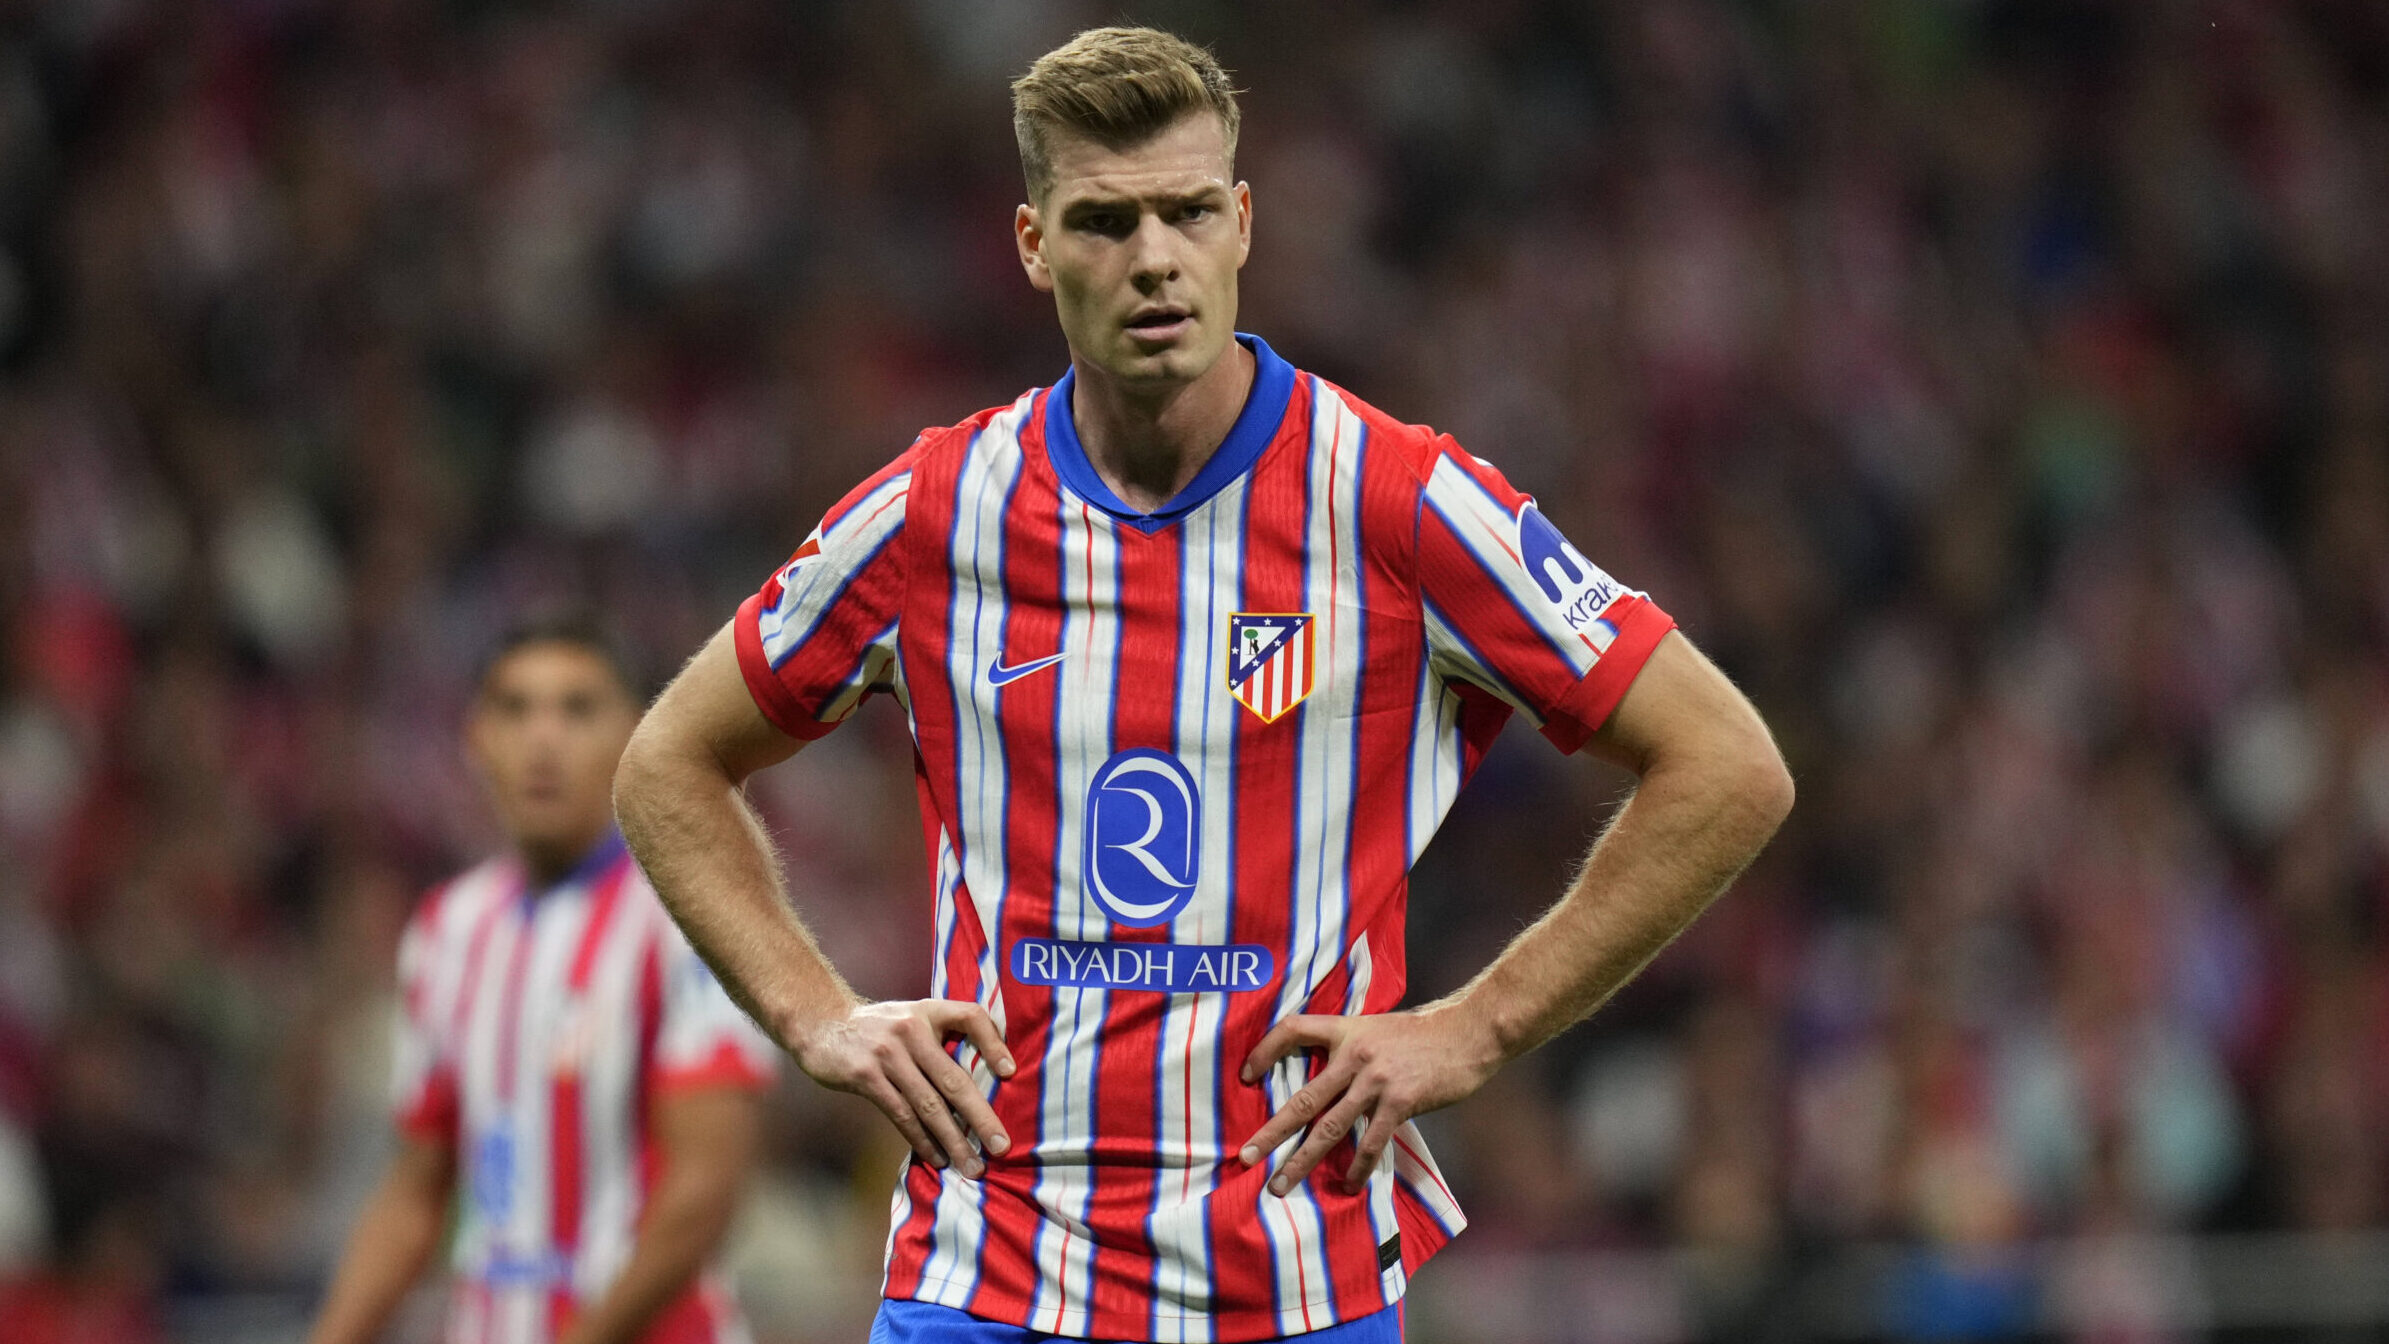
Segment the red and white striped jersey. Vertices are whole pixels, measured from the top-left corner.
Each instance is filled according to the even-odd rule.
[[[749,689],[768,718],[796,738],[820,737],[877,688],[900,698],[918,746],[918,790],[935,885],[934,993],[986,1006],[1021,1066],[1008,1081],[956,1044],[1014,1141],[980,1180],[910,1162],[896,1196],[884,1292],[1058,1334],[1109,1339],[1245,1341],[1313,1331],[1384,1309],[1464,1219],[1413,1126],[1360,1194],[1341,1193],[1349,1145],[1285,1199],[1264,1189],[1289,1147],[1247,1170],[1236,1150],[1308,1077],[1308,1058],[1287,1060],[1256,1087],[1238,1081],[1239,1065],[1272,1024],[1295,1013],[1383,1013],[1403,998],[1406,875],[1491,740],[1514,711],[1572,752],[1602,723],[1673,622],[1578,554],[1496,470],[1429,430],[1400,424],[1243,336],[1259,365],[1245,411],[1180,498],[1152,515],[1123,505],[1090,467],[1069,419],[1073,377],[921,439],[842,501],[737,615],[735,639]]]
[[[575,1311],[595,1301],[628,1260],[647,1191],[659,1173],[661,1154],[647,1130],[652,1100],[674,1089],[706,1086],[763,1087],[775,1072],[776,1050],[728,998],[675,926],[617,835],[558,884],[533,892],[513,859],[487,861],[436,890],[414,914],[401,943],[395,1086],[398,1123],[409,1134],[455,1145],[460,1173],[452,1261],[457,1282],[444,1338],[454,1344],[539,1344],[556,1339]],[[669,1306],[642,1338],[648,1344],[729,1344],[749,1336],[718,1276],[709,1273]]]

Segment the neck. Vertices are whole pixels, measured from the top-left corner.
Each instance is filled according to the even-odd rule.
[[[518,837],[515,847],[534,891],[552,886],[569,876],[595,853],[609,839],[610,825],[602,825],[587,834],[562,838],[533,839]]]
[[[1242,410],[1255,377],[1256,359],[1240,341],[1232,341],[1227,352],[1194,381],[1155,390],[1128,386],[1087,362],[1073,361],[1077,375],[1070,413],[1089,463],[1125,504],[1147,513],[1161,509],[1193,480],[1230,432]]]

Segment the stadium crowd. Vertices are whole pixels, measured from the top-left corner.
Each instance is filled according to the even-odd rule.
[[[1771,1320],[1804,1261],[1859,1242],[1915,1251],[1884,1333],[2019,1330],[2050,1292],[2130,1307],[2166,1290],[2164,1266],[2125,1254],[2027,1280],[2004,1258],[2037,1238],[2377,1227],[2389,1213],[2389,10],[2357,0],[2140,5],[2026,0],[1218,5],[1130,6],[1214,46],[1248,92],[1240,166],[1257,199],[1244,322],[1291,358],[1494,459],[1605,567],[1659,599],[1768,713],[1802,786],[1793,822],[1742,884],[1610,1009],[1432,1124],[1473,1226],[1453,1255],[1667,1247],[1692,1253],[1696,1334]],[[1115,11],[1084,3],[387,0],[29,0],[0,8],[0,1335],[15,1341],[273,1338],[301,1319],[386,1144],[384,1042],[396,934],[418,892],[493,841],[454,738],[478,650],[523,610],[580,600],[604,610],[659,672],[701,642],[839,494],[914,435],[1058,376],[1067,356],[1007,237],[1020,186],[1003,88],[1037,50]],[[758,786],[808,918],[865,991],[923,990],[928,906],[901,714],[885,700]],[[783,1344],[850,1338],[872,1288],[897,1148],[868,1111],[793,1080],[775,1101],[773,1164],[742,1241],[751,1310]],[[1456,986],[1553,895],[1625,779],[1511,734],[1414,878],[1413,995]],[[1428,1338],[1506,1338],[1497,1285],[1424,1274]]]

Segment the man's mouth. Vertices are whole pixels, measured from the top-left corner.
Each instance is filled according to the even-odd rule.
[[[1129,332],[1140,337],[1155,339],[1165,339],[1179,334],[1192,319],[1186,309],[1165,306],[1142,309],[1130,316],[1125,325]]]

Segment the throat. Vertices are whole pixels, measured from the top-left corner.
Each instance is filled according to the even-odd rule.
[[[1072,418],[1090,466],[1124,505],[1147,515],[1164,509],[1194,482],[1233,429],[1254,379],[1254,357],[1239,344],[1232,344],[1231,352],[1202,377],[1157,396],[1132,393],[1080,369],[1072,402]]]

